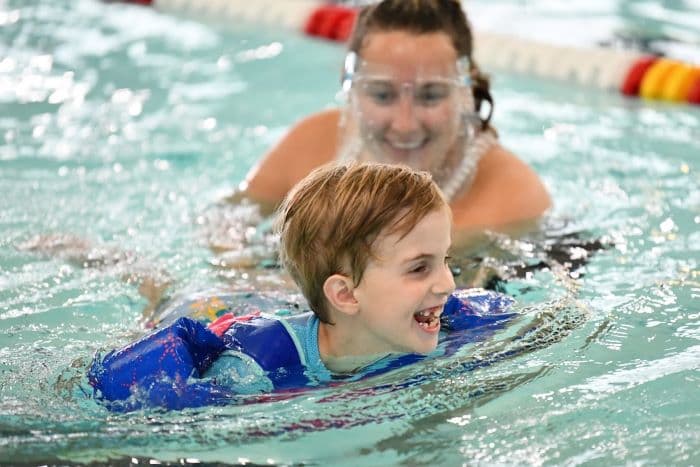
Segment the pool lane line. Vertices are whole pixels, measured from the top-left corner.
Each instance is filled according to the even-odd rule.
[[[542,78],[569,82],[620,93],[625,96],[650,100],[700,105],[700,66],[642,52],[598,47],[586,48],[554,45],[497,33],[474,31],[475,59],[485,70],[494,69],[532,75]],[[162,12],[222,25],[233,25],[240,21],[283,27],[302,32],[308,36],[340,42],[346,41],[352,30],[358,9],[318,0],[124,0],[128,2],[149,5]]]

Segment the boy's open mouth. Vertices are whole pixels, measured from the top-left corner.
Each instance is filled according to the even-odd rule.
[[[418,325],[427,330],[432,330],[439,325],[440,321],[440,314],[442,307],[434,307],[428,309],[422,310],[414,313],[414,318]]]

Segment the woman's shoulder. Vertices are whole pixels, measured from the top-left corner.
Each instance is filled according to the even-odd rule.
[[[550,207],[551,201],[548,193],[542,181],[532,168],[507,149],[496,142],[488,151],[479,162],[476,176],[470,189],[452,203],[456,228],[499,228],[526,221],[537,219]]]
[[[527,204],[532,204],[537,211],[543,212],[550,205],[550,199],[544,184],[538,174],[526,163],[510,151],[499,144],[495,144],[485,156],[479,168],[483,173],[485,177],[484,181],[490,189],[495,190],[511,199],[516,198]]]
[[[309,115],[299,121],[299,125],[303,124],[314,125],[331,125],[334,129],[338,127],[339,119],[340,121],[341,111],[339,108],[327,108],[329,109],[324,109]]]
[[[340,109],[326,109],[307,116],[303,118],[293,125],[290,130],[280,142],[278,147],[284,145],[289,147],[296,148],[300,145],[307,147],[311,147],[317,150],[322,149],[321,153],[326,157],[334,157],[336,153],[337,147],[339,128],[340,114]]]

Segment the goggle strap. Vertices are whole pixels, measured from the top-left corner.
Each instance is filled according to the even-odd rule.
[[[481,122],[482,130],[486,130],[488,127],[493,113],[494,107],[492,96],[488,90],[480,86],[473,86],[472,91],[474,96],[475,104],[475,108]],[[481,118],[481,110],[483,102],[488,102],[489,106],[488,113],[485,118]]]

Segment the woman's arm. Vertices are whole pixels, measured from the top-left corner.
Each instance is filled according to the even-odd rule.
[[[269,260],[269,223],[265,219],[271,215],[293,186],[315,168],[335,158],[339,111],[329,110],[314,114],[300,121],[251,169],[246,178],[233,193],[211,207],[199,218],[208,246],[217,256],[213,262],[221,268],[253,268]]]

